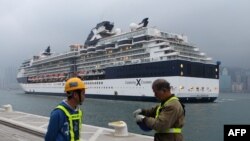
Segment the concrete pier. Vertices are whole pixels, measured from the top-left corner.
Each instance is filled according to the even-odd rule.
[[[49,119],[48,117],[41,116],[17,111],[13,111],[11,105],[4,105],[3,108],[0,108],[0,136],[1,140],[8,141],[21,141],[19,140],[28,141],[32,141],[36,140],[37,141],[44,140],[44,136],[47,130],[48,123]],[[112,129],[95,126],[83,124],[81,135],[81,140],[84,141],[141,141],[139,140],[148,141],[153,141],[153,137],[137,134],[127,132],[127,128],[126,124],[122,121],[118,121],[116,122],[108,123]]]

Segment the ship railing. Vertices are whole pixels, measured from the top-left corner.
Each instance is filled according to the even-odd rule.
[[[207,57],[202,57],[204,58],[194,56],[190,56],[183,54],[178,55],[187,59],[193,59],[190,61],[198,61],[196,62],[205,61],[211,61],[212,59],[211,57],[211,60],[207,60]]]
[[[103,75],[104,73],[104,71],[100,72],[94,72],[96,73],[92,72],[91,72],[84,74],[84,76],[88,76],[99,75]]]
[[[141,41],[133,42],[132,46],[133,45],[134,45],[142,43],[149,42],[147,40],[143,40]]]
[[[105,52],[105,49],[96,49],[97,54],[99,52]]]
[[[197,55],[201,52],[197,51],[193,51],[195,50],[192,48],[187,47],[183,46],[185,47],[181,46],[182,47],[178,46],[173,47],[177,50],[179,50],[179,51],[188,53],[197,54]]]
[[[126,63],[123,61],[116,61],[115,63],[114,61],[114,66],[118,66],[123,65]]]
[[[150,62],[150,58],[145,58],[141,59],[142,64],[143,63],[147,63]]]
[[[159,46],[168,46],[166,47],[170,46],[170,43],[166,41],[164,41],[162,42],[154,45]]]
[[[124,59],[120,59],[126,57],[131,58],[135,58],[137,56],[147,55],[149,53],[142,51],[140,51],[136,53],[132,53],[124,54],[125,55],[115,57],[115,60],[122,60]]]
[[[101,64],[100,66],[100,70],[101,69],[115,65],[112,63],[104,63],[106,64]]]
[[[147,35],[147,29],[149,28],[141,28],[141,29],[130,32],[120,34],[120,35],[108,37],[101,39],[100,39],[99,43],[101,44],[105,44],[105,43],[117,41],[123,39],[129,38],[142,35]]]
[[[100,62],[107,60],[114,60],[108,57],[109,54],[105,54],[107,55],[98,56],[98,58],[86,58],[84,62],[83,63],[80,61],[79,60],[78,64],[84,64],[92,62],[95,63],[93,62],[98,62],[102,61]],[[127,52],[132,52],[128,54],[126,54],[124,55],[129,55],[129,54],[134,55],[134,51],[141,50],[141,48],[137,48],[135,49],[131,49],[127,51],[123,51],[122,54],[126,53]],[[121,54],[121,52],[117,53],[112,52],[114,53],[112,53],[113,57],[115,55]],[[141,51],[138,53],[144,52],[146,51]]]
[[[155,42],[159,42],[157,44],[164,42],[166,42],[167,41],[168,42],[166,39],[162,37],[154,37],[149,41]]]
[[[133,64],[141,63],[141,59],[132,59],[131,62]]]
[[[95,63],[102,62],[112,61],[114,59],[109,58],[105,58],[105,56],[101,56],[99,57],[97,58],[99,59],[94,59],[90,58],[92,59],[79,60],[77,61],[77,65],[86,65]]]
[[[33,65],[37,65],[53,61],[64,59],[68,58],[75,57],[80,54],[79,53],[78,51],[72,51],[74,52],[63,53],[65,54],[60,54],[56,56],[47,57],[33,62]]]

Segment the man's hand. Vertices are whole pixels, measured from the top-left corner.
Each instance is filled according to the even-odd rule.
[[[136,122],[142,122],[145,117],[144,115],[137,114],[135,118],[136,120]]]
[[[133,116],[135,117],[140,114],[142,113],[142,109],[138,109],[133,112]]]

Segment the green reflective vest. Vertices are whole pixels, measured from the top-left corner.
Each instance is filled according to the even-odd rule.
[[[175,97],[172,97],[163,104],[162,106],[160,105],[157,107],[155,119],[156,118],[160,117],[159,116],[160,110],[161,109],[166,106],[172,101],[176,100],[180,100],[178,98],[174,96]],[[181,128],[168,128],[170,129],[166,129],[164,133],[181,133]]]
[[[63,106],[62,105],[58,105],[56,108],[60,109],[64,112],[67,117],[69,121],[69,125],[70,137],[70,141],[80,141],[80,133],[82,126],[82,112],[79,108],[78,111],[78,113],[76,114],[70,114],[67,109]],[[77,139],[76,136],[74,132],[73,123],[73,121],[75,121],[78,120],[79,124],[79,134]]]

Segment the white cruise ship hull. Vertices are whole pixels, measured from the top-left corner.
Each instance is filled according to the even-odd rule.
[[[107,99],[135,100],[152,101],[156,101],[155,97],[151,87],[153,81],[160,77],[150,77],[151,78],[141,78],[119,79],[93,80],[89,81],[85,81],[88,88],[86,91],[86,97],[100,98]],[[175,76],[171,77],[161,77],[162,78],[167,80],[171,82],[172,90],[171,88],[172,93],[178,97],[184,102],[212,102],[218,97],[219,91],[219,80],[217,79],[196,78],[190,77],[184,77]],[[21,87],[24,89],[25,93],[39,94],[64,96],[64,82],[55,82],[53,83],[33,83],[21,84]]]

